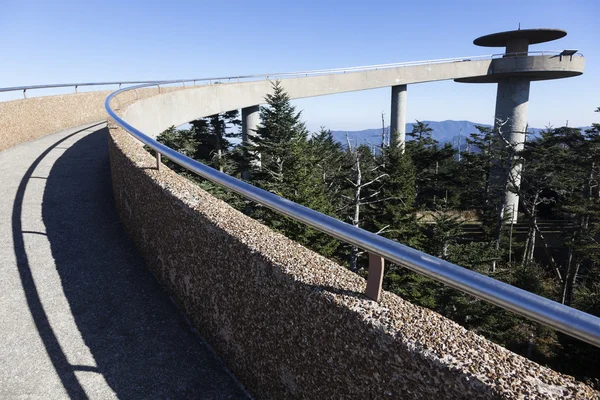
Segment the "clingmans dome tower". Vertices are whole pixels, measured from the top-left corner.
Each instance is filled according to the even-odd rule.
[[[469,83],[497,83],[497,92],[494,129],[502,134],[506,147],[518,151],[523,149],[527,127],[529,93],[531,81],[565,78],[582,75],[584,67],[584,57],[575,50],[567,50],[556,52],[529,51],[529,45],[547,42],[562,38],[567,35],[567,31],[556,29],[521,29],[511,31],[496,33],[480,37],[474,40],[475,45],[486,47],[506,47],[505,54],[493,60],[487,75],[457,79],[454,81]],[[492,171],[491,183],[497,189],[504,190],[504,215],[514,222],[517,222],[519,198],[513,189],[520,187],[521,175],[521,166],[514,158],[508,167],[499,167]]]

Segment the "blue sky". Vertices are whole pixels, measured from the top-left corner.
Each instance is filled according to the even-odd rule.
[[[593,112],[600,104],[600,29],[597,19],[600,14],[600,2],[596,0],[496,1],[336,1],[209,1],[56,1],[0,0],[0,87],[33,84],[90,81],[165,79],[293,71],[490,54],[501,49],[479,48],[472,44],[473,39],[486,33],[522,28],[554,27],[568,30],[568,36],[556,42],[532,46],[532,50],[578,49],[587,57],[585,74],[576,78],[532,83],[529,112],[530,126],[561,125],[568,119],[571,126],[586,125],[600,120],[600,115]],[[493,121],[495,90],[494,84],[460,84],[449,81],[408,86],[408,120],[464,119],[484,123]],[[311,130],[323,125],[335,130],[356,130],[380,126],[382,110],[389,121],[389,88],[295,101]]]

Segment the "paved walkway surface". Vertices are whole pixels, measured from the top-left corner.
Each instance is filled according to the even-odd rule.
[[[49,399],[78,398],[166,399],[173,398],[228,399],[247,398],[243,391],[205,344],[191,330],[180,313],[154,280],[122,230],[113,204],[108,163],[107,129],[102,125],[74,128],[24,144],[0,153],[0,399]]]

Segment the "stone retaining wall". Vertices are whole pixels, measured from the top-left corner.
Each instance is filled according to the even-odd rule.
[[[19,144],[65,129],[90,123],[106,120],[107,116],[104,106],[105,99],[113,90],[100,91],[28,98],[4,102],[0,102],[0,151],[4,150]],[[114,102],[119,107],[124,107],[138,99],[146,98],[158,94],[158,87],[153,87],[121,93]],[[179,87],[163,87],[160,92],[166,92],[182,89]]]
[[[380,304],[364,298],[365,281],[357,275],[305,248],[242,214],[164,166],[159,173],[155,168],[155,159],[124,131],[116,128],[110,131],[110,158],[114,196],[124,225],[152,271],[180,306],[190,320],[249,391],[258,398],[273,399],[294,398],[421,399],[564,398],[597,398],[599,394],[583,384],[530,361],[488,341],[431,311],[411,304],[386,291]]]

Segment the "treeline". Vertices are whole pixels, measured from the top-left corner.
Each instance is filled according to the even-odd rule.
[[[273,84],[273,93],[265,97],[266,106],[260,108],[261,123],[249,143],[242,143],[239,114],[235,111],[193,121],[189,130],[170,128],[159,136],[159,141],[186,155],[283,197],[367,230],[532,292],[600,317],[600,123],[585,131],[571,127],[547,128],[538,136],[529,136],[522,151],[505,142],[500,120],[496,129],[481,127],[467,138],[469,151],[459,151],[448,144],[439,144],[427,124],[417,121],[404,148],[387,144],[389,132],[383,131],[380,143],[358,146],[349,140],[342,144],[335,141],[327,129],[310,134],[279,82]],[[600,351],[596,348],[456,291],[387,261],[384,288],[416,304],[432,309],[470,329],[520,354],[600,388]],[[255,204],[186,172],[167,160],[168,165],[243,212],[366,277],[367,256],[362,251]],[[520,226],[528,233],[517,235],[504,214],[504,191],[508,188],[520,195]],[[497,185],[493,177],[517,164],[522,167],[521,185],[509,173],[507,185]],[[568,227],[550,240],[539,222],[560,221],[560,226]],[[477,227],[477,235],[465,234],[467,224]]]

